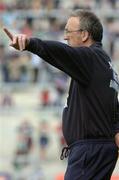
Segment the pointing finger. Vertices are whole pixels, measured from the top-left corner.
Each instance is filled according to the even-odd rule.
[[[7,28],[3,28],[4,31],[8,36],[12,41],[13,39],[13,35]]]

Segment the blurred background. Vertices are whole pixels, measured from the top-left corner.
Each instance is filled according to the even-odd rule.
[[[112,63],[119,74],[119,0],[0,0],[0,180],[63,180],[63,175],[66,168],[67,160],[60,161],[60,155],[62,147],[66,145],[62,135],[61,122],[62,111],[67,97],[68,86],[70,79],[67,75],[48,64],[38,57],[28,52],[19,52],[8,46],[9,42],[7,37],[3,31],[3,26],[8,27],[12,32],[19,33],[24,33],[29,36],[35,36],[42,39],[57,40],[63,42],[63,31],[68,16],[71,11],[78,8],[83,9],[88,9],[92,10],[100,17],[104,27],[104,35],[103,42],[104,48],[112,58]],[[113,174],[115,177],[119,175],[119,163],[118,161]]]

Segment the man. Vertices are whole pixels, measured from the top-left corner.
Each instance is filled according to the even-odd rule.
[[[29,38],[25,35],[22,34],[14,35],[5,28],[4,30],[11,40],[11,46],[19,50],[27,50],[38,55],[47,62],[68,74],[71,78],[71,82],[67,101],[67,105],[64,109],[63,114],[63,133],[68,147],[64,148],[62,154],[61,158],[65,157],[69,154],[68,164],[65,176],[65,180],[109,180],[110,178],[116,163],[118,155],[119,139],[119,121],[118,117],[119,111],[118,99],[117,99],[119,84],[117,77],[111,66],[111,61],[109,57],[103,49],[101,44],[103,31],[102,25],[96,15],[91,12],[85,11],[77,10],[72,13],[67,22],[65,29],[64,39],[68,41],[68,45],[59,42],[51,41],[45,41],[35,38]]]

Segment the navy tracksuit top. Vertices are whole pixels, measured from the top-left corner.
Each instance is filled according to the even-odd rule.
[[[77,140],[82,139],[95,139],[106,138],[108,139],[113,138],[116,132],[119,132],[119,115],[118,97],[117,99],[119,84],[117,76],[111,65],[111,61],[109,57],[103,49],[101,43],[97,42],[89,47],[71,47],[63,43],[54,41],[44,41],[37,38],[30,38],[30,40],[26,50],[38,55],[50,64],[61,70],[67,74],[71,77],[71,82],[69,90],[69,94],[67,100],[67,105],[63,111],[63,133],[67,143],[69,145]]]

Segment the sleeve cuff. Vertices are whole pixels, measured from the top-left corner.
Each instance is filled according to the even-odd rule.
[[[115,133],[119,133],[119,122],[118,122],[114,124],[114,129]]]

